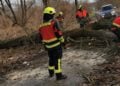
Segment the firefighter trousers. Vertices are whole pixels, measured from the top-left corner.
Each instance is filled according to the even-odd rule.
[[[62,53],[62,49],[61,45],[60,45],[56,47],[48,50],[49,61],[49,65],[48,69],[49,71],[49,75],[52,77],[54,74],[55,72],[56,76],[60,74],[61,76],[62,72],[61,63]]]
[[[87,18],[82,18],[80,21],[80,28],[85,28],[83,27],[87,24],[88,20]]]

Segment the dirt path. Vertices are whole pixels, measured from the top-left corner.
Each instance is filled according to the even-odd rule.
[[[32,67],[32,66],[29,68],[25,70],[21,70],[15,71],[5,76],[9,79],[4,82],[5,83],[0,84],[0,86],[83,86],[84,80],[82,77],[83,75],[91,72],[93,67],[94,67],[98,64],[102,63],[106,60],[99,56],[101,53],[101,55],[104,54],[99,49],[95,51],[90,50],[92,51],[78,49],[74,48],[70,48],[64,51],[63,59],[63,72],[68,75],[68,79],[61,81],[57,81],[56,82],[55,77],[52,78],[48,78],[47,63],[47,56],[46,54],[41,56],[38,55],[37,57],[39,57],[34,63],[36,62],[37,63],[35,64],[40,66]],[[26,65],[28,64],[26,63],[25,63]]]

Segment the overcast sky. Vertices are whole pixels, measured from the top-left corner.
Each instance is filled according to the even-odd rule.
[[[19,0],[9,0],[13,2],[11,3],[13,3]],[[96,0],[89,0],[89,2],[94,2]],[[36,2],[39,2],[43,0],[41,0],[36,0]],[[66,0],[72,2],[76,0]],[[80,1],[84,1],[86,0],[82,0]],[[77,0],[79,1],[81,0]],[[29,0],[29,1],[30,1],[31,0]]]

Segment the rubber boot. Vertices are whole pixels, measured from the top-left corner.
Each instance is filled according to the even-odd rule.
[[[54,76],[54,70],[48,70],[49,72],[49,76],[50,78]]]
[[[63,73],[57,73],[56,76],[56,80],[60,80],[67,79],[67,76],[62,74]]]

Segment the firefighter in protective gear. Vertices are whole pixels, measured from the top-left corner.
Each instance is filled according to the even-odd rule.
[[[118,38],[117,42],[120,42],[120,16],[118,17],[116,17],[113,21],[111,30]]]
[[[61,10],[58,14],[58,16],[56,16],[56,18],[58,21],[62,30],[64,27],[63,27],[64,15],[62,11]]]
[[[54,8],[52,7],[46,7],[43,12],[44,16],[43,14],[43,24],[40,26],[39,31],[40,37],[42,41],[42,42],[47,50],[48,51],[49,61],[49,66],[48,68],[49,74],[50,75],[48,76],[53,77],[55,72],[56,76],[56,80],[66,79],[67,77],[67,76],[62,74],[61,62],[62,54],[62,48],[61,44],[64,43],[64,39],[61,31],[59,25],[59,21],[58,23],[55,19],[54,21],[54,16],[56,12]]]
[[[89,15],[86,9],[85,10],[81,4],[78,8],[78,9],[76,13],[76,18],[78,22],[79,24],[80,22],[80,28],[83,28],[88,21],[88,19]]]

